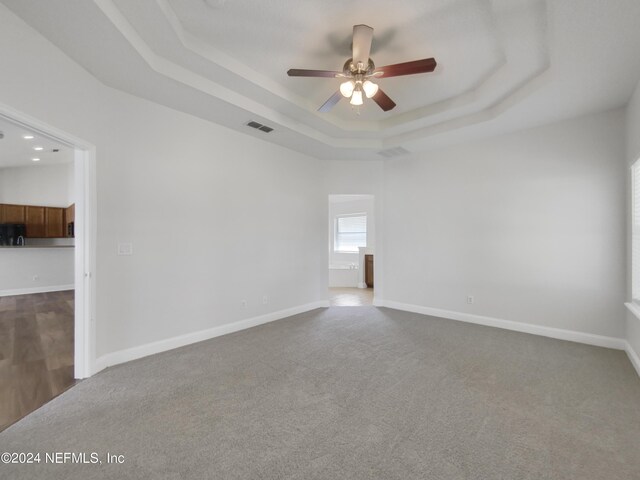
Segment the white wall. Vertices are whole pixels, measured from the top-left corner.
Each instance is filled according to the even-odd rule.
[[[625,259],[625,204],[624,119],[622,111],[614,111],[425,154],[413,159],[388,161],[385,165],[384,220],[382,225],[385,241],[385,300],[614,337],[624,337]],[[476,297],[473,306],[465,302],[468,294]]]
[[[0,248],[0,296],[49,291],[54,291],[73,288],[74,280],[74,248]]]
[[[22,167],[10,167],[0,169],[0,203],[32,205],[58,207],[67,207],[73,203],[73,163],[52,165],[37,165]]]
[[[75,167],[74,162],[69,162],[67,165],[67,179],[66,177],[67,193],[66,204],[71,205],[75,203],[75,197],[76,199],[75,190]]]
[[[303,155],[105,87],[0,4],[0,59],[4,69],[0,79],[0,102],[94,144],[97,158],[97,304],[96,327],[98,355],[138,346],[326,299],[326,195],[322,186],[323,163]],[[134,256],[116,256],[117,241],[133,242]],[[262,295],[269,295],[269,304],[262,305]],[[247,308],[241,308],[241,300],[247,300]]]
[[[326,190],[328,194],[365,194],[376,195],[381,192],[384,163],[382,160],[374,160],[370,161],[332,161],[326,162]]]
[[[627,159],[628,167],[640,158],[640,82],[638,84],[626,110],[626,121]],[[640,319],[629,311],[626,311],[626,337],[629,344],[637,357],[640,357]],[[630,175],[627,183],[628,233],[627,263],[628,267],[627,284],[627,300],[631,302],[631,250],[630,246],[631,242],[631,217],[629,208],[631,204],[631,192]],[[636,368],[640,368],[639,364]]]

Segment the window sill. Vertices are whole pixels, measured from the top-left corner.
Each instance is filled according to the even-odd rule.
[[[625,305],[630,312],[634,314],[635,317],[639,320],[640,320],[640,305],[638,305],[632,302],[626,302]]]

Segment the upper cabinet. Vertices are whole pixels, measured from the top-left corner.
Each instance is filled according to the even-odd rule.
[[[26,236],[29,238],[39,238],[46,237],[46,207],[34,206],[26,206]]]
[[[68,224],[74,222],[75,218],[75,208],[74,204],[67,208],[24,205],[0,204],[0,223],[17,223],[26,224],[26,238],[60,238],[68,236]]]
[[[65,236],[64,209],[62,208],[57,208],[47,207],[45,210],[45,236],[49,238],[60,238]]]
[[[22,205],[13,205],[5,204],[0,206],[0,223],[17,223],[22,224],[26,223],[26,207]]]
[[[65,222],[68,226],[69,223],[74,223],[75,221],[75,204],[71,205],[65,209]]]

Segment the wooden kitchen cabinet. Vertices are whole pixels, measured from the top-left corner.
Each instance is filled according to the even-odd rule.
[[[64,233],[66,237],[73,237],[75,236],[74,232],[75,228],[74,229],[75,219],[75,204],[71,204],[70,206],[65,209],[64,220],[64,226],[65,230]]]
[[[24,205],[1,204],[0,207],[0,223],[13,223],[24,224],[26,220],[26,210]]]
[[[75,204],[71,205],[65,209],[65,223],[68,224],[72,222],[75,222]]]
[[[0,223],[14,223],[26,225],[26,238],[62,238],[67,236],[67,222],[73,222],[75,218],[74,204],[67,208],[26,205],[0,204]]]
[[[49,238],[60,238],[65,236],[64,212],[64,208],[49,207],[45,207],[45,236]]]
[[[25,206],[26,213],[25,217],[26,229],[26,236],[29,238],[40,238],[46,236],[46,224],[45,217],[46,207],[34,206]]]

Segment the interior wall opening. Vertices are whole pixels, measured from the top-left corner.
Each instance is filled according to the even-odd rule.
[[[7,107],[0,106],[0,214],[0,262],[5,268],[0,269],[0,404],[0,431],[73,386],[78,379],[91,375],[90,290],[88,283],[93,265],[89,239],[87,199],[90,191],[88,163],[92,155],[82,142]]]
[[[337,194],[328,196],[328,256],[329,260],[328,275],[329,300],[331,306],[353,306],[372,305],[375,285],[375,235],[374,196],[362,194]]]

